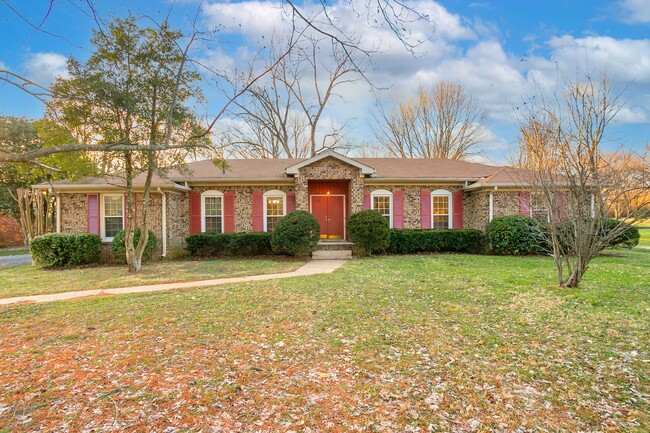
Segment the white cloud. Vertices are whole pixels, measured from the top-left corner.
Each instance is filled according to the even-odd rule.
[[[563,78],[577,80],[580,73],[592,73],[595,77],[606,71],[612,85],[624,91],[628,104],[618,115],[616,123],[647,123],[650,118],[650,39],[616,39],[612,37],[595,35],[583,37],[559,35],[545,41],[536,38],[529,40],[531,52],[507,52],[499,39],[503,36],[495,23],[473,20],[451,13],[440,4],[432,1],[414,1],[406,3],[430,17],[430,21],[416,21],[408,28],[415,38],[424,40],[418,51],[427,54],[420,57],[410,54],[391,29],[380,23],[373,25],[374,15],[366,10],[351,10],[348,0],[339,0],[328,7],[338,29],[346,35],[356,34],[363,37],[362,47],[376,50],[372,57],[373,68],[366,75],[376,87],[386,89],[384,96],[397,94],[414,95],[419,84],[429,85],[441,80],[456,81],[464,85],[488,111],[490,120],[490,133],[482,147],[483,157],[501,158],[514,138],[513,127],[515,108],[533,94],[551,95],[563,86]],[[269,1],[250,1],[234,4],[211,1],[206,7],[206,22],[211,26],[220,26],[227,32],[241,36],[241,46],[212,56],[212,63],[234,65],[241,68],[254,56],[256,48],[263,46],[271,35],[287,28],[286,14],[280,4]],[[373,122],[374,100],[366,82],[362,80],[355,84],[348,84],[338,90],[345,98],[333,100],[326,111],[341,124],[350,121],[349,131],[360,139],[372,139],[370,129]],[[635,20],[650,22],[650,1],[625,0],[621,4],[634,13]],[[301,8],[310,17],[322,12],[319,2]],[[474,7],[490,7],[482,2]]]
[[[650,2],[647,0],[621,0],[620,5],[623,10],[623,20],[628,23],[633,24],[639,24],[650,23]]]
[[[28,78],[41,85],[48,86],[57,76],[68,77],[67,68],[67,57],[61,54],[52,52],[46,52],[44,53],[35,53],[30,55],[24,64],[24,69]]]
[[[629,107],[625,106],[617,113],[613,121],[618,124],[627,124],[644,123],[648,123],[648,116],[646,112],[640,107]]]

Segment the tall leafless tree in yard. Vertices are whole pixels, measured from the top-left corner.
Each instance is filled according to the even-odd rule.
[[[42,164],[38,159],[55,154],[74,151],[107,152],[124,156],[121,167],[126,171],[127,209],[128,221],[126,238],[127,256],[130,270],[139,271],[141,256],[147,241],[147,214],[152,176],[159,161],[159,152],[190,149],[206,143],[224,113],[263,77],[284,62],[303,39],[307,30],[322,36],[347,63],[346,69],[334,69],[335,82],[343,82],[340,77],[359,67],[357,56],[369,56],[371,52],[337,26],[336,14],[323,2],[316,14],[308,15],[304,9],[287,0],[284,4],[287,11],[286,18],[291,29],[289,40],[282,52],[249,77],[248,81],[234,92],[217,112],[207,116],[212,119],[197,128],[197,124],[188,125],[183,129],[179,117],[187,112],[181,101],[193,96],[184,77],[195,74],[202,64],[189,56],[189,49],[197,39],[210,43],[206,34],[197,30],[197,17],[192,24],[192,30],[184,47],[178,44],[175,37],[164,36],[151,44],[158,43],[168,48],[164,54],[155,48],[148,53],[153,56],[147,59],[156,67],[141,69],[139,75],[131,63],[142,60],[141,56],[115,56],[104,63],[113,62],[126,79],[113,81],[108,87],[100,82],[105,74],[80,70],[79,79],[87,81],[88,87],[77,95],[62,82],[53,90],[12,71],[0,69],[0,81],[20,89],[43,103],[53,117],[59,118],[66,107],[75,115],[77,143],[67,143],[25,151],[0,150],[0,163],[27,163]],[[411,53],[421,41],[409,39],[408,24],[429,18],[399,1],[365,0],[357,3],[369,15],[380,14],[382,20],[397,36]],[[310,132],[309,151],[313,154],[316,146],[314,132],[334,87],[318,88],[317,105],[305,104],[300,107],[309,117],[307,124]],[[134,213],[133,179],[141,169],[146,175],[144,191],[142,235],[137,246],[133,246]],[[105,39],[109,30],[92,0],[85,0],[88,10],[81,11],[97,23],[96,38]],[[112,111],[116,120],[114,131],[120,132],[98,134],[94,132],[84,135],[84,130],[92,130],[89,123],[107,120]],[[36,31],[55,37],[59,36],[44,30],[48,15],[37,25],[26,18],[15,7],[8,8]],[[143,73],[154,74],[152,78],[155,82],[162,77],[168,82],[152,91],[152,86],[145,85]],[[160,34],[167,25],[166,21],[144,31],[150,35]],[[88,110],[75,110],[74,104],[84,104]],[[301,95],[299,86],[291,89],[293,96]],[[132,80],[143,85],[138,89],[129,86]],[[61,103],[57,108],[51,103],[55,100]],[[191,133],[187,134],[175,133],[182,129]],[[138,91],[143,98],[133,97]],[[355,8],[355,2],[350,2],[349,7]],[[314,51],[313,56],[315,66],[317,56]],[[172,68],[166,67],[171,58]],[[147,17],[149,21],[155,23],[153,18]]]
[[[627,225],[619,223],[612,226],[607,217],[608,211],[607,190],[622,184],[619,179],[603,169],[602,160],[602,145],[612,121],[621,107],[621,96],[612,89],[604,76],[597,82],[587,75],[581,82],[567,82],[562,94],[556,96],[551,104],[541,96],[520,107],[520,151],[521,165],[531,169],[529,182],[538,201],[549,214],[548,230],[543,233],[551,245],[559,286],[573,288],[578,287],[592,260],[616,238],[625,232]]]
[[[347,144],[343,139],[343,127],[333,123],[323,126],[323,119],[327,106],[333,98],[340,97],[336,92],[337,88],[357,80],[363,72],[360,68],[362,59],[346,55],[339,45],[320,36],[306,39],[296,47],[275,66],[259,84],[250,87],[242,96],[233,103],[232,120],[220,137],[222,143],[232,155],[247,158],[295,158],[312,156],[324,148],[341,149]],[[284,45],[276,40],[271,43],[270,58],[276,58],[282,51],[278,48]],[[250,71],[255,70],[251,64]],[[247,76],[243,81],[249,81]]]
[[[601,160],[602,170],[609,177],[616,179],[616,183],[606,188],[606,202],[611,216],[617,219],[625,218],[643,211],[642,206],[650,200],[650,168],[648,154],[642,155],[627,149],[621,149],[617,151],[605,154]]]
[[[420,86],[415,98],[400,98],[389,108],[380,107],[380,115],[376,122],[374,133],[378,141],[387,149],[391,156],[405,158],[433,158],[464,159],[473,154],[477,145],[481,139],[487,115],[486,111],[481,108],[471,93],[458,83],[442,81],[431,87]]]

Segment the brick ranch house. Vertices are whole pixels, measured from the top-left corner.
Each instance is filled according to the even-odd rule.
[[[470,228],[483,230],[492,218],[520,213],[530,215],[545,211],[531,207],[530,191],[521,180],[525,177],[524,171],[508,167],[498,167],[462,161],[439,159],[353,158],[331,151],[325,151],[309,159],[267,159],[227,160],[224,170],[209,160],[189,163],[186,170],[172,170],[163,178],[155,175],[152,185],[151,204],[148,224],[159,240],[160,255],[164,256],[183,247],[185,236],[202,232],[243,232],[272,230],[281,217],[294,210],[306,210],[315,215],[321,226],[321,237],[325,240],[347,239],[346,222],[350,215],[364,209],[375,209],[385,216],[392,228],[423,228],[446,229]],[[57,232],[96,232],[107,244],[126,223],[124,181],[117,178],[95,177],[76,182],[60,181],[32,186],[37,190],[49,190],[57,195]],[[141,218],[142,194],[143,176],[135,180],[136,200],[136,218]]]

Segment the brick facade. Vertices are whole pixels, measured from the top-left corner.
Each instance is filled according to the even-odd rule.
[[[194,186],[192,189],[200,194],[211,189],[224,193],[234,190],[234,229],[238,232],[252,232],[253,222],[253,190],[264,193],[271,190],[279,190],[286,193],[295,192],[296,210],[309,210],[309,190],[310,180],[347,180],[349,213],[353,214],[363,209],[364,190],[372,191],[379,190],[404,190],[403,227],[409,229],[421,228],[421,190],[431,191],[442,189],[453,193],[463,187],[465,183],[431,183],[423,184],[413,181],[409,184],[383,183],[377,178],[365,178],[359,168],[336,158],[329,156],[298,169],[297,174],[293,177],[279,178],[273,184],[259,185],[244,185],[235,183]],[[167,253],[172,256],[185,247],[185,238],[190,234],[190,211],[189,194],[184,191],[166,192],[167,236]],[[67,232],[88,232],[87,221],[88,205],[86,193],[60,193],[61,213],[61,230]],[[489,220],[489,202],[490,190],[465,191],[463,202],[463,226],[467,228],[485,230]],[[506,189],[493,191],[494,218],[519,213],[519,191]],[[162,193],[152,191],[149,216],[147,220],[149,228],[157,235],[160,255],[162,251]],[[141,207],[142,193],[136,195],[137,202],[136,215],[138,224],[142,223],[143,213]]]
[[[374,184],[366,185],[365,189],[371,192],[378,190],[387,190],[393,192],[396,190],[404,190],[404,229],[417,229],[421,228],[421,200],[420,195],[422,190],[426,190],[430,193],[436,190],[446,190],[452,193],[462,187],[458,185],[426,184],[410,185],[388,185]]]
[[[215,186],[205,186],[195,187],[192,189],[200,194],[209,190],[218,191],[224,193],[227,191],[235,191],[235,231],[240,232],[247,232],[252,231],[252,194],[254,189],[263,193],[274,190],[282,191],[286,193],[294,191],[294,187],[286,185],[245,186],[213,185]],[[187,230],[189,236],[189,200],[188,203],[188,217]]]

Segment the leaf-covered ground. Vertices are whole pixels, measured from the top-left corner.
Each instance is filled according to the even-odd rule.
[[[202,261],[162,261],[145,263],[140,273],[129,274],[126,265],[82,267],[67,269],[45,269],[39,266],[28,265],[5,269],[0,269],[0,298],[29,295],[56,293],[69,291],[102,289],[152,284],[202,280],[219,278],[289,272],[303,265],[304,261],[277,258],[279,259],[229,259]]]
[[[352,261],[333,274],[192,290],[121,296],[0,309],[0,431],[131,431],[322,432],[364,431],[409,432],[446,431],[466,432],[609,431],[644,432],[650,430],[650,339],[650,251],[616,251],[594,261],[582,290],[563,290],[554,288],[552,262],[547,258],[519,258],[454,255],[383,257]]]

